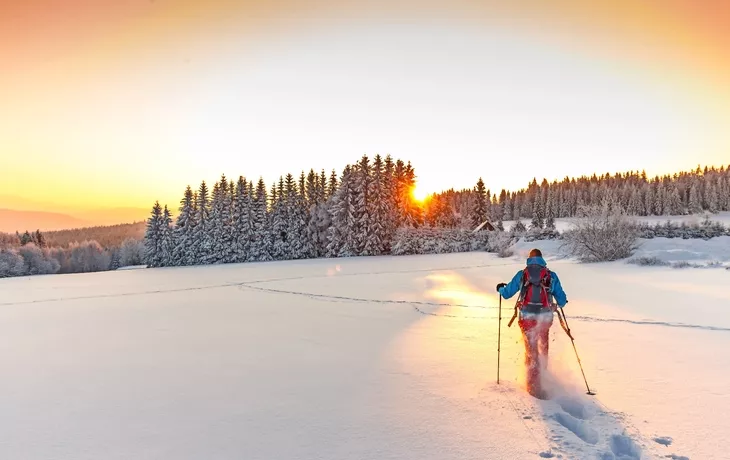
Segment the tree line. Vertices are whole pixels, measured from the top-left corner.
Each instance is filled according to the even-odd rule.
[[[583,207],[597,205],[606,201],[633,216],[662,216],[696,214],[704,212],[715,213],[722,211],[730,211],[730,167],[707,167],[703,169],[699,167],[692,171],[648,178],[645,172],[630,171],[623,173],[584,176],[549,182],[544,178],[540,184],[535,178],[526,188],[511,192],[503,189],[499,194],[492,194],[480,178],[474,188],[460,191],[449,190],[432,196],[426,204],[425,217],[429,225],[443,227],[456,227],[475,226],[488,219],[500,227],[502,221],[515,221],[522,226],[521,219],[530,219],[529,227],[544,228],[554,228],[555,218],[576,217]]]
[[[481,178],[472,189],[431,194],[422,204],[412,197],[416,176],[412,164],[377,155],[372,159],[365,154],[358,162],[346,166],[340,174],[310,171],[296,178],[289,173],[268,188],[262,177],[255,182],[241,176],[234,182],[223,175],[211,190],[204,180],[195,191],[189,185],[185,190],[175,220],[170,209],[156,202],[146,226],[144,259],[149,266],[167,266],[391,254],[397,239],[413,234],[397,230],[422,227],[472,230],[485,221],[492,221],[494,229],[503,230],[503,220],[517,220],[512,232],[519,232],[529,229],[545,229],[550,237],[554,237],[555,218],[576,217],[581,209],[607,202],[631,215],[677,215],[730,210],[730,168],[707,168],[649,179],[644,171],[567,178],[550,183],[544,178],[540,184],[535,178],[526,188],[512,192],[505,190],[493,195]],[[400,242],[396,254],[411,243]],[[521,222],[524,218],[530,219],[528,226]]]
[[[372,160],[365,154],[356,163],[347,165],[339,176],[334,169],[328,176],[325,171],[301,173],[297,180],[291,173],[279,178],[278,182],[267,187],[262,177],[255,182],[243,176],[234,181],[223,176],[210,189],[204,180],[195,191],[189,186],[185,189],[174,223],[172,213],[168,207],[155,202],[145,232],[145,261],[151,266],[187,265],[386,254],[390,252],[396,230],[404,226],[423,225],[422,208],[413,197],[416,175],[410,162],[377,155]]]

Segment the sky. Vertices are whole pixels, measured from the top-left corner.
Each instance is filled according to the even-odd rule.
[[[730,162],[730,2],[675,0],[551,1],[350,1],[116,0],[2,0],[0,6],[0,206],[78,212],[103,208],[150,207],[155,199],[176,209],[185,186],[218,179],[221,174],[273,181],[289,172],[297,175],[303,170],[338,170],[364,155],[387,154],[413,163],[421,193],[472,187],[481,176],[491,190],[523,188],[533,177],[555,179],[576,175],[644,169],[653,175]]]

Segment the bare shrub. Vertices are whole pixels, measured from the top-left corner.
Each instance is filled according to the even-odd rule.
[[[607,200],[601,204],[581,207],[572,228],[564,233],[564,244],[572,255],[577,257],[584,262],[590,262],[613,261],[630,257],[638,247],[638,231],[636,226],[619,206],[612,206]]]

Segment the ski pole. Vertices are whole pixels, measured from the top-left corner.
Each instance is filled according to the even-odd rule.
[[[499,296],[499,300],[498,331],[498,347],[497,352],[498,350],[497,365],[497,384],[499,384],[500,364],[500,359],[501,337],[501,314],[502,296],[500,292]]]
[[[561,308],[557,309],[559,319],[561,324],[561,325],[570,339],[575,352],[576,357],[586,386],[588,395],[595,395],[595,393],[590,390],[583,368],[582,364],[575,345],[574,340],[569,327],[567,323],[567,318]]]

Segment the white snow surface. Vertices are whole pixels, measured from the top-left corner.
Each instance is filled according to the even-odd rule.
[[[558,273],[570,300],[565,309],[590,386],[598,395],[588,397],[571,343],[555,321],[551,333],[550,379],[559,396],[547,402],[534,399],[521,388],[523,349],[517,326],[507,327],[514,299],[502,303],[502,323],[498,329],[498,300],[494,286],[522,268],[523,260],[501,259],[485,253],[337,259],[119,271],[77,275],[51,275],[0,280],[0,365],[4,372],[0,384],[0,458],[47,459],[502,459],[563,458],[567,459],[728,458],[725,434],[730,433],[730,350],[729,272],[725,270],[678,270],[666,267],[638,267],[621,262],[588,265],[557,258],[550,247],[542,247],[552,269]],[[500,385],[496,383],[498,330],[501,334]]]

